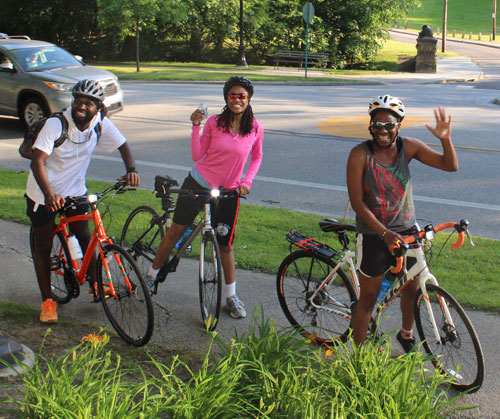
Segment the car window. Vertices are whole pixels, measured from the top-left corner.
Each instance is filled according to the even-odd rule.
[[[13,68],[13,64],[9,58],[2,53],[0,51],[0,70],[3,69],[11,69]]]
[[[43,71],[58,68],[72,66],[80,66],[84,65],[72,55],[61,48],[49,46],[48,47],[24,48],[9,51],[22,68],[26,71]]]

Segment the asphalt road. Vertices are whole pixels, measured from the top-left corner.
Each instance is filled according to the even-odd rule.
[[[460,167],[457,173],[447,173],[424,166],[415,161],[411,166],[417,215],[422,224],[470,219],[472,234],[500,239],[500,171],[497,160],[500,153],[498,107],[491,103],[497,93],[489,90],[453,85],[421,85],[307,86],[258,84],[252,103],[257,117],[265,128],[264,158],[247,203],[313,212],[323,215],[343,217],[348,201],[345,180],[345,163],[350,150],[360,139],[343,137],[341,129],[337,135],[326,134],[321,128],[331,123],[332,118],[352,118],[349,123],[360,126],[359,136],[366,136],[367,104],[371,97],[384,93],[400,96],[407,106],[409,118],[418,118],[421,122],[403,128],[403,135],[414,136],[432,144],[439,143],[425,127],[425,123],[432,122],[434,106],[444,105],[453,116],[454,142],[458,148]],[[184,84],[123,82],[127,103],[124,111],[112,119],[129,140],[134,152],[144,188],[152,188],[154,176],[160,172],[182,180],[192,165],[189,146],[190,130],[189,115],[199,102],[207,102],[210,114],[217,113],[221,105],[221,84]],[[27,171],[28,163],[17,155],[17,147],[23,133],[15,119],[0,118],[0,166]],[[104,155],[97,152],[93,157],[89,172],[89,178],[112,180],[124,171],[118,155]]]

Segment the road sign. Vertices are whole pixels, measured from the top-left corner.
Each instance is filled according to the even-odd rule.
[[[312,3],[309,2],[305,4],[303,10],[303,16],[305,21],[310,24],[311,23],[314,16],[314,8]]]

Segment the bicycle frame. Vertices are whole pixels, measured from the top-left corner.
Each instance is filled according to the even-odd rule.
[[[101,258],[108,282],[111,295],[115,298],[119,298],[115,291],[110,274],[109,268],[103,248],[104,244],[114,244],[113,240],[108,236],[104,228],[100,212],[97,207],[97,197],[94,195],[89,195],[89,203],[92,211],[88,214],[78,215],[67,217],[64,214],[60,214],[60,220],[55,229],[53,235],[54,238],[57,233],[61,232],[66,242],[69,235],[68,227],[72,222],[81,221],[87,221],[92,220],[95,228],[91,236],[90,242],[80,265],[72,257],[72,267],[75,273],[79,286],[86,282],[86,275],[92,257],[95,252],[95,248],[98,247]],[[120,261],[118,255],[114,255],[124,275],[126,274]],[[127,283],[130,293],[132,290],[129,283]]]
[[[405,265],[403,268],[403,274],[395,285],[385,294],[383,299],[379,303],[374,317],[375,321],[379,318],[381,313],[386,309],[412,279],[419,277],[419,286],[424,296],[424,300],[437,342],[441,342],[441,338],[438,330],[428,294],[425,285],[427,281],[437,286],[439,285],[437,279],[431,273],[426,262],[424,252],[421,244],[416,244],[413,248],[407,249],[405,257],[405,262],[407,257],[412,257],[416,258],[416,263],[407,271]],[[327,293],[329,300],[342,309],[330,308],[314,303],[316,297],[320,291],[326,289],[328,292],[328,285],[336,278],[338,270],[347,266],[350,272],[356,295],[359,298],[360,289],[359,282],[354,262],[355,252],[347,249],[344,254],[335,267],[309,297],[308,302],[313,308],[326,311],[351,320],[351,308],[337,301]],[[454,328],[454,324],[447,306],[440,298],[440,302],[446,317],[448,323]]]
[[[208,231],[213,231],[213,228],[211,224],[211,215],[210,202],[206,202],[204,205],[204,213],[203,217],[190,234],[179,249],[177,251],[174,257],[180,259],[186,250],[192,243],[201,230],[204,233]]]

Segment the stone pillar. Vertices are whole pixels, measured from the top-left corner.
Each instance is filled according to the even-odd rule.
[[[415,73],[436,73],[436,53],[437,39],[433,35],[432,29],[428,26],[424,25],[417,39],[417,52],[415,68]]]

